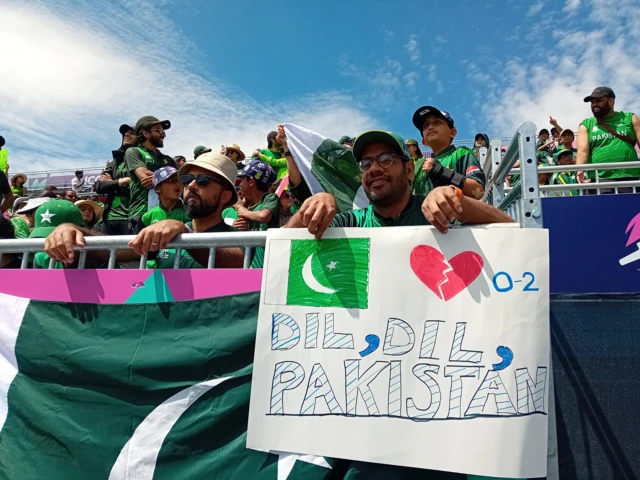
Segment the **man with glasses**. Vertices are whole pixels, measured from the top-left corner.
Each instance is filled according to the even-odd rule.
[[[237,195],[234,188],[237,172],[235,164],[223,155],[211,152],[200,156],[197,160],[182,167],[179,172],[180,180],[184,188],[184,199],[187,212],[193,221],[185,224],[177,220],[162,220],[145,228],[128,245],[134,249],[117,251],[117,261],[122,262],[139,261],[139,255],[149,254],[148,259],[153,260],[156,254],[157,268],[173,268],[175,253],[167,249],[168,244],[175,236],[186,233],[230,232],[231,228],[222,220],[222,209],[237,202]],[[84,246],[84,236],[98,234],[70,224],[58,226],[48,237],[45,243],[45,252],[51,257],[66,263],[73,263],[76,259],[73,250],[74,246]],[[216,248],[215,268],[242,268],[245,253],[239,248]],[[205,249],[190,249],[182,251],[180,268],[206,268],[210,249]],[[104,252],[88,251],[87,258],[104,254]]]
[[[461,189],[465,195],[477,199],[482,198],[486,182],[486,178],[477,158],[469,148],[463,147],[455,147],[452,142],[457,133],[454,120],[449,113],[432,106],[423,106],[416,110],[413,116],[413,124],[421,134],[423,144],[430,147],[433,152],[433,162],[424,162],[422,168],[417,169],[414,190],[418,194],[428,194],[431,189],[430,182],[434,187],[452,185]]]
[[[69,201],[75,204],[75,202],[79,199],[74,189],[68,189],[63,192],[61,199]]]
[[[411,194],[415,166],[410,157],[402,138],[395,134],[383,131],[368,131],[356,138],[353,149],[354,156],[362,171],[362,182],[364,191],[370,203],[368,207],[336,214],[337,208],[335,197],[327,193],[319,193],[306,200],[298,213],[294,215],[285,228],[306,228],[319,239],[328,227],[372,227],[432,225],[442,233],[446,233],[452,221],[471,224],[514,222],[509,216],[494,207],[463,195],[461,190],[454,186],[444,186],[435,188],[427,196]]]
[[[158,149],[164,146],[165,131],[172,127],[168,120],[161,121],[152,116],[144,116],[137,121],[135,129],[138,140],[138,146],[127,150],[125,154],[125,161],[127,169],[131,177],[130,186],[129,216],[130,232],[136,235],[144,226],[140,218],[147,212],[149,203],[149,192],[153,184],[153,173],[160,168],[166,166],[176,167],[174,160],[170,157],[161,153]],[[156,193],[151,190],[152,195]]]

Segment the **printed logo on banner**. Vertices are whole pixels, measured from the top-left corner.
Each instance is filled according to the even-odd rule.
[[[637,250],[619,260],[620,265],[624,266],[637,261],[640,260],[640,212],[629,222],[625,231],[628,237],[625,247],[628,247],[634,244]]]
[[[369,256],[370,239],[366,238],[349,238],[347,239],[328,239],[320,241],[310,240],[292,240],[288,280],[287,305],[353,308],[364,309],[368,308]]]

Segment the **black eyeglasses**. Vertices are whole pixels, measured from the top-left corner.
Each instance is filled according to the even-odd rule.
[[[393,153],[383,153],[383,154],[370,158],[363,158],[357,162],[359,167],[362,172],[368,171],[372,166],[374,161],[377,161],[378,165],[383,168],[386,169],[390,167],[394,161],[395,158],[399,158],[405,162],[409,160],[401,155]]]
[[[294,197],[293,196],[290,192],[285,191],[283,192],[282,193],[282,197],[286,199],[290,199]]]
[[[203,174],[199,174],[196,176],[189,174],[187,175],[181,175],[181,182],[184,187],[186,187],[192,183],[195,179],[197,185],[202,188],[206,188],[211,181],[218,184],[223,185],[218,179],[212,176],[207,175]]]

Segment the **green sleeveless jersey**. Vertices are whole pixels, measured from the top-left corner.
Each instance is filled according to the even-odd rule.
[[[638,161],[638,154],[633,145],[616,137],[598,124],[596,118],[592,117],[581,122],[587,130],[589,138],[589,151],[588,163],[606,163]],[[619,134],[626,136],[637,142],[633,128],[632,121],[633,114],[628,112],[617,112],[603,120],[606,124]],[[603,170],[598,172],[599,178],[640,178],[640,168],[619,170]],[[590,173],[590,178],[595,178],[594,174]]]

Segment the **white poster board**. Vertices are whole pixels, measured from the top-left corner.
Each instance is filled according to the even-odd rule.
[[[544,477],[546,472],[549,374],[549,268],[547,231],[496,226],[454,229],[443,235],[431,227],[413,227],[366,229],[330,229],[318,243],[303,229],[269,230],[263,278],[252,385],[247,447],[259,450],[272,450],[498,477]]]

